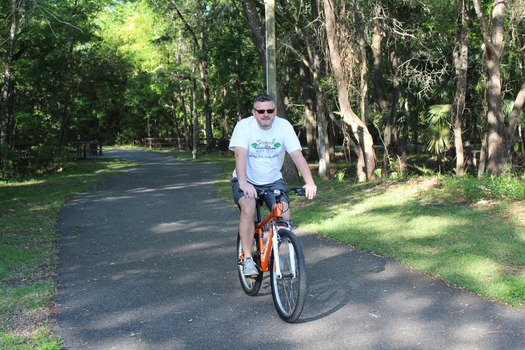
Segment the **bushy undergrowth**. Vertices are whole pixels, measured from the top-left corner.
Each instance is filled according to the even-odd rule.
[[[525,199],[525,182],[522,178],[510,175],[510,174],[497,177],[489,177],[479,178],[471,176],[466,176],[459,178],[450,176],[442,179],[443,186],[453,194],[457,196],[469,203],[476,203],[485,200],[521,200]]]
[[[1,161],[0,172],[0,180],[6,181],[23,180],[34,176],[38,176],[53,172],[70,165],[75,159],[75,152],[70,148],[48,145],[37,145],[26,150],[20,151],[10,149],[5,146],[0,147],[0,157]]]

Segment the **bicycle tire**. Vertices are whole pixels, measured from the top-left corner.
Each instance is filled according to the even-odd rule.
[[[280,317],[285,321],[291,323],[295,322],[299,317],[303,309],[306,295],[307,284],[306,277],[306,269],[303,251],[299,240],[295,234],[288,229],[279,229],[278,234],[279,244],[278,257],[272,252],[271,270],[270,273],[272,296],[277,311]],[[276,258],[280,261],[282,277],[277,276],[274,263]],[[293,257],[295,268],[295,275],[292,270],[292,259]]]
[[[243,271],[242,260],[241,262],[242,247],[239,233],[237,236],[237,267],[239,279],[242,287],[244,291],[247,295],[254,296],[258,293],[260,289],[262,284],[263,274],[260,272],[258,276],[255,278],[249,276],[245,276]],[[258,243],[255,239],[252,248],[252,256],[257,266],[260,266],[260,259],[259,254]]]

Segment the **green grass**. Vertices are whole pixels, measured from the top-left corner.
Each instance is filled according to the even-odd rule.
[[[454,180],[433,178],[423,181],[394,182],[359,185],[349,183],[333,185],[322,184],[316,203],[306,205],[299,201],[294,202],[294,221],[307,231],[317,232],[360,249],[394,259],[433,278],[442,280],[477,294],[520,308],[525,308],[525,231],[523,223],[519,223],[512,214],[507,213],[505,203],[490,203],[490,209],[457,201],[453,192],[447,193],[441,183]],[[436,185],[441,193],[436,195]]]
[[[53,298],[56,290],[57,252],[56,240],[57,234],[55,227],[58,213],[63,204],[70,198],[117,174],[118,170],[131,165],[115,160],[101,160],[97,161],[83,161],[61,172],[35,179],[21,182],[0,183],[0,253],[0,349],[59,349],[60,340],[53,335],[53,324],[49,321],[54,312]]]

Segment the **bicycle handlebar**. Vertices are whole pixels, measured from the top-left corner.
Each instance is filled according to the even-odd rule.
[[[282,195],[282,193],[289,193],[294,192],[296,195],[301,196],[305,196],[305,189],[303,188],[291,188],[283,191],[279,190],[274,190],[273,192],[276,197]],[[264,197],[264,195],[273,191],[267,190],[260,190],[256,192],[258,192],[258,196],[259,198]]]
[[[257,195],[258,199],[262,199],[268,193],[273,192],[276,197],[281,196],[283,192],[284,193],[289,193],[294,192],[296,195],[301,196],[305,196],[305,189],[303,188],[290,188],[282,191],[280,190],[275,190],[273,191],[265,189],[259,190],[257,190]],[[239,189],[239,192],[243,192],[243,191]]]

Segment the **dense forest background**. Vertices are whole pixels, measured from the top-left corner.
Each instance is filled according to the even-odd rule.
[[[361,180],[425,172],[447,172],[479,176],[523,173],[525,151],[522,108],[525,98],[525,2],[521,0],[494,1],[484,0],[288,0],[276,2],[278,114],[291,120],[302,140],[309,160],[318,164],[318,176],[334,177],[333,163],[349,164],[347,175]],[[265,3],[261,0],[7,0],[0,3],[1,119],[0,134],[1,176],[4,181],[37,172],[52,170],[71,158],[68,146],[75,142],[97,140],[105,145],[126,144],[142,145],[145,138],[166,139],[179,149],[224,150],[236,122],[250,113],[253,96],[265,91],[266,62],[265,45]]]

